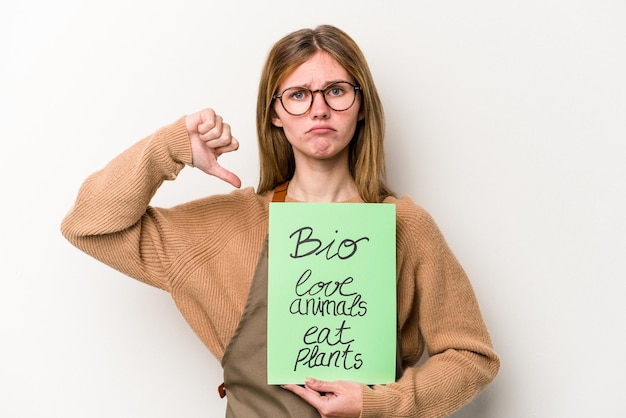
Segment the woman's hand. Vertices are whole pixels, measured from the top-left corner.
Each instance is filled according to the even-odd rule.
[[[185,123],[190,139],[192,154],[192,164],[206,173],[219,178],[229,183],[238,188],[241,186],[241,181],[238,176],[222,167],[217,163],[217,158],[224,153],[238,150],[239,145],[238,141],[231,135],[231,130],[230,125],[224,123],[222,117],[216,114],[213,109],[205,109],[185,117]]]
[[[329,382],[306,378],[305,387],[297,385],[283,385],[283,388],[291,391],[299,396],[318,410],[322,418],[357,418],[361,415],[362,407],[362,400],[361,385],[355,382],[341,381]]]

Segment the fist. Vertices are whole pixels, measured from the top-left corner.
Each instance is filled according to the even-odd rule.
[[[192,153],[192,164],[204,172],[219,178],[229,183],[238,188],[241,186],[241,180],[235,174],[220,166],[218,162],[218,157],[224,153],[235,151],[239,148],[239,143],[231,133],[231,127],[227,123],[223,122],[223,118],[215,113],[214,109],[205,109],[198,112],[186,116],[185,121],[186,128],[189,136]]]

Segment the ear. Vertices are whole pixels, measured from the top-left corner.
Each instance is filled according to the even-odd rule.
[[[272,110],[271,113],[271,122],[274,126],[279,127],[284,127],[280,118],[274,110]]]
[[[358,117],[357,121],[361,121],[365,119],[365,113],[361,106],[361,108],[359,110]]]

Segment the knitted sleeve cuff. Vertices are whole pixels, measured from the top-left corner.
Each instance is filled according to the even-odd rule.
[[[191,166],[192,164],[192,154],[189,137],[185,123],[185,117],[181,117],[175,122],[164,129],[165,133],[164,138],[167,138],[168,143],[167,148],[172,158],[186,165]]]

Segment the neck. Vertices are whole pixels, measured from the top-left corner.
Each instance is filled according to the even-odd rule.
[[[305,202],[337,202],[346,201],[353,198],[359,194],[355,183],[346,166],[346,170],[341,172],[334,171],[330,171],[296,170],[293,177],[290,181],[287,193],[289,197],[295,200]]]

